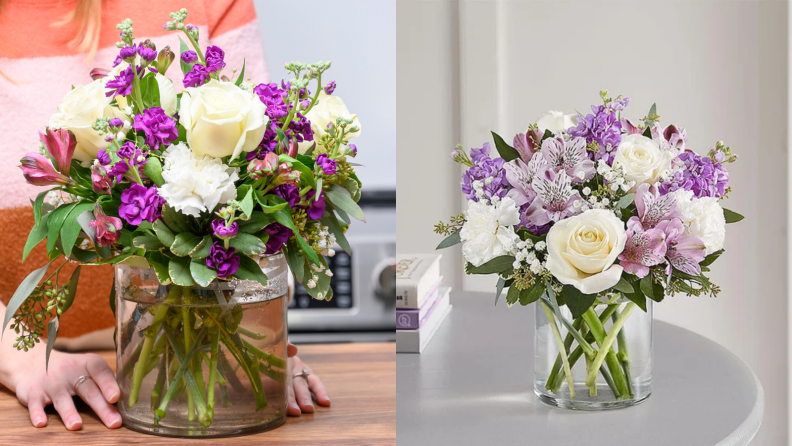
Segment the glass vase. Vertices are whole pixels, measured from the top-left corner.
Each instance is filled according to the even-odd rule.
[[[536,304],[535,360],[534,392],[542,402],[562,408],[582,410],[599,410],[620,408],[635,405],[651,395],[652,351],[652,302],[648,299],[646,312],[632,302],[623,298],[615,297],[607,301],[599,300],[580,317],[574,318],[567,306],[559,307],[553,302],[541,300]]]
[[[268,278],[267,287],[252,281],[216,280],[206,287],[193,286],[161,285],[153,269],[122,265],[115,266],[117,375],[121,396],[117,405],[125,426],[136,431],[166,436],[197,437],[241,435],[271,429],[285,423],[286,409],[287,326],[286,322],[288,270],[284,255],[262,256],[256,260]]]

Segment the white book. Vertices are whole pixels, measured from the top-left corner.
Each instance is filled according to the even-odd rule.
[[[440,260],[442,256],[438,254],[398,254],[397,259],[396,284],[396,308],[420,308],[426,298],[430,295],[436,284],[440,279]]]
[[[419,353],[423,351],[431,340],[453,307],[450,302],[450,288],[444,288],[441,296],[430,316],[422,326],[416,330],[396,330],[396,349],[397,353]]]

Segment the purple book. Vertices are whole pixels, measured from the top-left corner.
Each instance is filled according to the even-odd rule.
[[[441,296],[448,292],[447,288],[440,289],[439,286],[434,289],[425,302],[421,309],[401,309],[397,308],[396,313],[396,330],[415,330],[421,327],[431,315],[434,309],[441,300]]]

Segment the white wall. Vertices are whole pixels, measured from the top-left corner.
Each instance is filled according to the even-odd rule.
[[[362,134],[354,142],[360,150],[356,162],[365,166],[356,170],[366,190],[394,189],[396,184],[395,103],[396,99],[395,20],[395,0],[287,0],[255,0],[271,81],[289,80],[293,77],[285,71],[282,64],[291,61],[313,62],[331,60],[333,64],[322,83],[335,79],[338,86],[334,94],[342,98],[351,112],[357,114],[361,122]]]
[[[405,182],[399,177],[398,251],[431,251],[441,238],[430,233],[436,220],[460,211],[459,172],[446,157],[457,137],[467,147],[480,147],[492,129],[509,139],[548,109],[585,112],[597,101],[600,88],[632,98],[627,116],[641,118],[655,101],[663,123],[673,122],[687,129],[690,146],[704,153],[719,139],[730,145],[742,158],[730,167],[733,192],[725,205],[747,216],[747,220],[729,227],[725,254],[713,269],[712,280],[724,289],[718,299],[675,297],[655,306],[657,317],[692,330],[717,341],[744,359],[762,380],[767,398],[764,424],[756,440],[757,445],[787,445],[787,173],[787,3],[782,1],[586,1],[427,1],[405,0],[398,2],[397,44],[399,64],[399,171],[410,168],[420,175]],[[407,130],[401,118],[414,103],[409,95],[422,88],[423,103],[432,105],[434,119],[431,130]],[[464,289],[493,291],[495,278],[462,277]],[[463,274],[457,247],[448,272],[458,284]],[[459,76],[457,92],[453,92],[455,72]],[[402,208],[410,208],[410,217],[402,216]],[[447,23],[458,15],[458,24]]]

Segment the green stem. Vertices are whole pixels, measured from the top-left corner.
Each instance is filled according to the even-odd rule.
[[[315,105],[318,98],[319,94],[323,89],[321,83],[321,72],[317,77],[317,88],[314,95],[308,108],[304,110],[304,115],[306,115],[314,106]]]
[[[269,354],[259,349],[247,341],[242,340],[244,346],[257,357],[263,360],[272,366],[285,369],[287,364],[285,360],[281,358],[271,354]]]
[[[558,354],[547,380],[545,387],[548,390],[552,390],[551,385],[555,380],[562,367],[562,360],[560,354]],[[564,340],[564,346],[567,351],[570,351],[572,344],[574,339],[571,333],[568,333]],[[576,319],[573,323],[573,328],[579,329],[583,319]]]
[[[547,302],[561,323],[567,327],[568,333],[574,337],[574,338],[583,349],[586,356],[593,359],[596,353],[592,346],[580,335],[579,331],[574,328],[573,324],[568,321],[561,313],[559,308],[554,302],[544,299],[542,300]]]
[[[205,64],[205,58],[203,53],[198,44],[189,33],[185,30],[183,31],[195,49],[196,52],[201,62],[201,63]]]
[[[165,381],[167,374],[167,368],[166,359],[165,355],[162,355],[159,360],[158,371],[157,379],[155,385],[152,390],[151,397],[151,408],[154,412],[160,401],[160,395],[164,389]]]
[[[626,380],[620,365],[612,348],[607,348],[603,350],[603,344],[607,335],[603,324],[607,321],[607,317],[598,316],[592,307],[587,310],[582,317],[589,327],[600,349],[600,353],[605,354],[605,361],[621,395],[628,395]],[[618,307],[618,305],[608,306],[607,310],[613,309],[614,312]],[[592,368],[594,363],[592,361]]]
[[[185,350],[189,350],[192,348],[191,335],[192,329],[190,319],[189,308],[186,306],[182,306],[183,332]],[[187,396],[188,402],[188,420],[190,421],[194,420],[194,402],[191,394],[188,392]],[[193,366],[191,362],[187,368],[193,373]]]
[[[207,405],[210,411],[214,413],[215,399],[215,385],[217,378],[218,350],[219,352],[219,338],[220,334],[219,329],[215,328],[211,334],[211,359],[207,395]]]
[[[242,326],[239,326],[237,330],[239,333],[256,340],[262,340],[267,338],[267,335],[260,333],[255,332]]]
[[[569,392],[570,398],[575,399],[575,388],[571,373],[571,370],[562,339],[558,328],[555,322],[555,319],[551,310],[542,299],[540,302],[547,318],[550,324],[557,343],[562,360],[569,387]]]
[[[236,392],[240,393],[245,391],[244,387],[231,366],[222,349],[219,353],[219,361],[218,366],[222,375],[224,375],[228,383],[234,390]]]
[[[196,336],[194,344],[188,351],[186,355],[182,353],[177,341],[171,332],[170,327],[166,326],[165,333],[169,340],[180,365],[173,380],[156,412],[156,418],[160,419],[165,417],[167,407],[173,395],[177,384],[183,378],[186,383],[188,391],[192,394],[200,423],[205,426],[209,426],[212,422],[213,414],[208,413],[207,408],[200,391],[191,372],[188,370],[188,366],[194,356],[196,348],[203,339],[207,332],[206,327],[202,328]]]
[[[140,87],[140,79],[137,70],[137,68],[133,66],[132,68],[133,72],[133,89],[135,96],[135,100],[137,103],[139,112],[142,113],[145,107],[142,99],[142,95]]]
[[[617,341],[618,349],[617,358],[621,364],[626,380],[628,393],[630,398],[634,398],[634,390],[632,382],[629,353],[626,338],[624,330],[620,330],[617,336]],[[619,313],[617,310],[612,316],[614,324],[618,319]]]
[[[597,371],[605,359],[606,355],[611,356],[612,354],[614,361],[616,358],[611,349],[612,344],[615,340],[617,335],[636,306],[634,302],[629,302],[624,308],[622,312],[614,323],[609,332],[602,343],[598,342],[600,349],[588,373],[586,384],[591,385],[595,384]],[[616,360],[616,369],[620,371],[620,366]],[[626,388],[622,389],[622,394],[627,393]],[[614,373],[614,369],[611,366],[611,373]]]
[[[286,382],[285,372],[277,370],[272,369],[272,368],[265,364],[260,362],[259,365],[259,371],[267,376],[272,379],[282,383]]]

